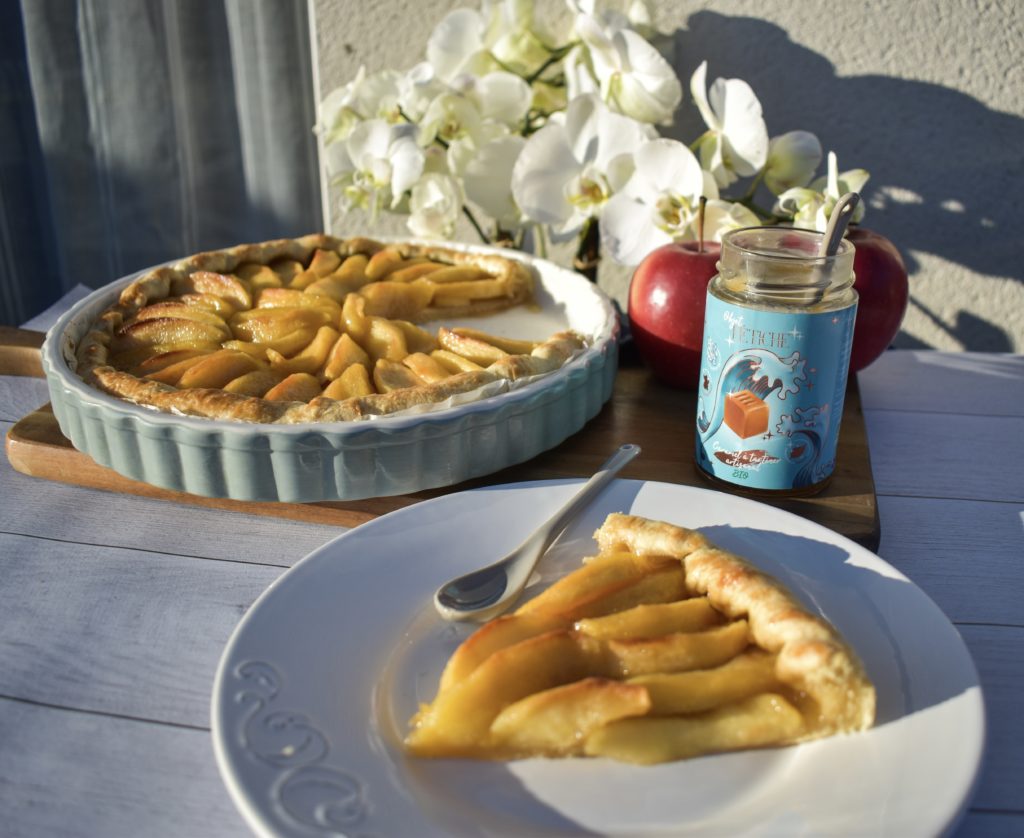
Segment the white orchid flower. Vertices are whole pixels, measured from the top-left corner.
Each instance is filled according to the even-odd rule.
[[[562,69],[566,84],[566,90],[568,101],[572,101],[578,97],[591,94],[600,94],[600,85],[595,75],[591,63],[589,50],[585,46],[581,45],[570,50],[563,60]]]
[[[410,214],[407,223],[409,230],[415,235],[423,237],[449,239],[454,235],[456,226],[463,204],[463,196],[457,181],[449,175],[437,173],[427,173],[420,178],[412,188],[409,203]]]
[[[367,119],[382,118],[394,123],[400,119],[398,108],[400,95],[399,88],[401,74],[387,70],[367,76],[365,67],[361,66],[354,79],[345,85],[335,89],[325,97],[320,106],[320,118],[317,128],[323,135],[325,144],[330,144],[346,138],[358,123]]]
[[[533,98],[533,92],[525,80],[511,73],[500,71],[487,74],[481,77],[471,76],[460,76],[455,81],[455,85],[462,93],[473,101],[483,119],[502,123],[510,128],[520,128],[530,109]]]
[[[506,0],[498,5],[486,1],[481,10],[461,8],[448,13],[433,30],[427,44],[427,58],[440,78],[448,82],[461,74],[482,75],[497,69],[502,65],[524,73],[541,64],[550,55],[539,36],[534,34],[533,5],[532,0]]]
[[[563,240],[576,234],[588,219],[599,217],[607,201],[629,178],[633,170],[633,156],[645,141],[652,138],[653,131],[635,120],[613,112],[594,95],[579,97],[570,102],[563,121],[552,121],[528,139],[513,169],[512,190],[515,201],[528,219],[550,226],[554,240]]]
[[[676,240],[693,237],[690,232],[691,224],[695,220],[704,188],[704,175],[694,154],[683,144],[671,139],[655,139],[646,143],[638,149],[634,157],[635,171],[622,190],[609,200],[601,217],[602,239],[613,259],[622,264],[631,265],[639,263],[650,251],[661,245]]]
[[[747,207],[737,202],[718,199],[710,199],[706,202],[704,216],[704,241],[721,242],[723,235],[731,230],[750,227],[760,226],[761,222],[757,215]],[[695,221],[692,227],[697,226]]]
[[[807,187],[795,187],[785,191],[778,196],[772,211],[777,215],[791,218],[794,226],[806,229],[814,229],[823,231],[827,222],[827,217],[824,213],[824,207],[825,199],[822,193]]]
[[[424,154],[416,141],[417,127],[409,124],[390,124],[381,118],[359,123],[344,141],[335,143],[327,148],[327,170],[332,182],[341,187],[341,200],[346,209],[358,206],[369,210],[374,219],[383,205],[397,206],[406,192],[420,177],[424,164]]]
[[[460,174],[469,162],[487,142],[498,137],[507,135],[510,129],[502,123],[485,119],[473,98],[456,93],[445,93],[433,100],[421,122],[419,142],[426,147],[436,140],[446,149],[447,167],[453,174]]]
[[[767,160],[763,174],[764,183],[773,195],[779,195],[787,189],[806,186],[811,180],[821,161],[822,155],[821,143],[814,134],[804,131],[792,131],[774,138],[770,141]]]
[[[489,141],[469,160],[461,171],[462,180],[466,196],[492,218],[502,230],[513,231],[523,225],[522,214],[513,196],[510,186],[516,162],[527,140],[519,135],[509,135]]]
[[[403,117],[414,122],[421,121],[429,106],[436,98],[449,90],[448,85],[439,78],[430,64],[424,61],[415,65],[398,79],[398,101]]]
[[[840,173],[838,169],[837,155],[830,151],[827,158],[827,174],[811,183],[811,188],[822,192],[825,199],[825,216],[827,220],[840,197],[849,192],[862,193],[864,187],[870,176],[865,169],[855,169]],[[857,223],[863,218],[865,202],[860,200],[851,218],[852,222]]]
[[[649,39],[658,33],[654,25],[651,7],[645,0],[567,0],[568,8],[577,15],[587,15],[609,23],[614,23],[623,28],[631,28],[643,37]]]
[[[588,49],[591,66],[599,83],[602,97],[615,110],[641,122],[664,124],[671,123],[674,112],[682,100],[682,86],[672,67],[655,48],[635,31],[615,25],[604,25],[596,18],[589,15],[579,15],[576,22],[576,30]]]
[[[480,134],[484,120],[477,105],[472,99],[455,92],[448,92],[436,97],[429,105],[420,123],[420,141],[424,146],[439,139],[442,144],[448,145],[453,142],[467,137],[474,139]]]
[[[861,192],[869,177],[865,170],[857,169],[839,173],[835,152],[829,152],[827,174],[805,188],[792,188],[779,195],[773,209],[776,214],[791,218],[795,226],[824,231],[833,210],[840,197],[847,192]],[[851,220],[860,221],[863,217],[864,201],[860,201]]]
[[[742,176],[752,176],[766,164],[768,153],[768,135],[760,103],[750,86],[740,79],[716,79],[709,90],[706,84],[707,62],[703,61],[691,78],[691,93],[708,130],[697,142],[702,166],[712,173],[720,187],[726,187]]]

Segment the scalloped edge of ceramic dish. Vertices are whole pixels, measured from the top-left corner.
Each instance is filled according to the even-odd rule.
[[[501,251],[534,266],[540,292],[551,297],[573,328],[571,305],[587,309],[589,348],[558,370],[520,388],[471,403],[414,416],[379,417],[369,421],[291,425],[253,424],[167,414],[114,398],[87,385],[74,371],[75,348],[90,324],[138,274],[111,283],[78,302],[55,323],[42,346],[42,361],[53,409],[61,430],[77,449],[123,476],[163,488],[203,496],[248,501],[305,502],[360,499],[402,494],[452,485],[525,461],[553,447],[581,429],[610,398],[617,368],[618,315],[607,296],[582,276],[545,260]],[[491,250],[483,246],[450,245],[477,253]]]

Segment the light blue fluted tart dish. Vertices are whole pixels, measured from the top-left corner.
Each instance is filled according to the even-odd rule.
[[[392,415],[352,422],[291,425],[246,423],[165,413],[110,396],[86,384],[76,373],[76,348],[91,323],[137,275],[123,278],[89,295],[64,314],[48,334],[41,353],[53,409],[62,431],[77,449],[124,476],[170,490],[237,500],[300,502],[359,499],[402,494],[456,484],[525,461],[553,447],[583,427],[609,399],[617,367],[618,318],[611,302],[598,288],[578,274],[544,260],[502,250],[503,255],[521,259],[534,269],[539,310],[515,309],[488,317],[453,321],[444,325],[470,325],[493,333],[540,340],[561,329],[572,328],[590,339],[586,349],[558,370],[515,389],[463,404],[412,415]],[[486,247],[449,245],[455,249],[486,253]]]

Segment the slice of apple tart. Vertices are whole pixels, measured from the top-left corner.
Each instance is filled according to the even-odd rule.
[[[422,324],[485,315],[533,303],[533,274],[522,262],[494,253],[465,252],[437,246],[314,235],[199,254],[174,265],[152,270],[131,283],[96,321],[77,349],[78,373],[96,388],[127,400],[166,411],[252,422],[288,423],[346,421],[441,402],[495,384],[556,371],[586,345],[582,336],[566,330],[541,341],[502,337],[467,328],[426,329]]]
[[[523,757],[603,756],[642,765],[727,751],[792,744],[868,728],[874,721],[875,691],[858,658],[830,624],[808,612],[782,583],[740,557],[716,547],[697,531],[628,515],[611,514],[595,535],[601,552],[510,615],[500,617],[479,628],[458,648],[444,669],[436,698],[415,715],[405,744],[413,756],[504,759]]]

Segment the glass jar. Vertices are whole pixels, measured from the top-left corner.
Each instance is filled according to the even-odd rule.
[[[844,239],[833,257],[820,256],[823,234],[815,231],[784,227],[757,227],[732,231],[723,237],[718,273],[708,285],[697,410],[696,464],[707,478],[759,494],[790,496],[810,495],[823,489],[833,472],[847,379],[857,301],[853,270],[854,246]]]

